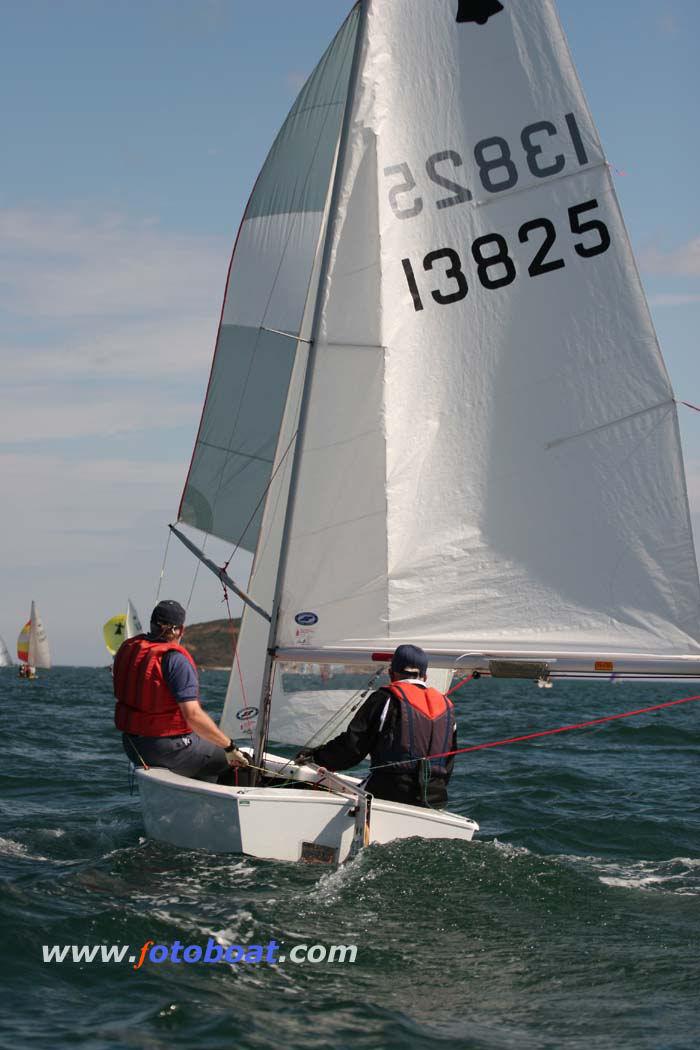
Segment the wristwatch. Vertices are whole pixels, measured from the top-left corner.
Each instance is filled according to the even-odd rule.
[[[234,741],[230,738],[229,745],[223,749],[227,753],[231,752],[236,749]]]

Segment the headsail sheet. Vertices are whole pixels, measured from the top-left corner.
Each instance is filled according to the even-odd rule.
[[[269,482],[296,352],[346,98],[348,78],[358,20],[358,10],[354,8],[298,97],[278,135],[252,192],[234,250],[208,391],[194,453],[179,512],[180,520],[252,551],[256,549],[262,515],[261,502]]]
[[[488,645],[514,649],[700,653],[700,589],[691,532],[675,404],[602,150],[551,1],[509,0],[484,23],[456,20],[456,0],[367,0],[367,23],[329,272],[322,288],[323,308],[277,642],[286,649],[384,647],[403,641],[452,650]]]

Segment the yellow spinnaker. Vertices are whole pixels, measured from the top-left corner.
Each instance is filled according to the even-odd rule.
[[[126,614],[118,614],[107,621],[104,625],[103,629],[104,641],[109,652],[113,655],[115,654],[127,636],[126,631]]]

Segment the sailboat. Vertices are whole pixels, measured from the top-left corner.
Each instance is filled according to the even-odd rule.
[[[433,683],[444,689],[454,674],[521,678],[546,687],[559,680],[685,681],[700,679],[700,590],[674,399],[604,156],[552,1],[364,0],[356,3],[292,107],[253,189],[235,245],[204,409],[174,533],[245,602],[239,644],[220,725],[230,735],[251,742],[255,766],[284,779],[236,788],[200,783],[157,768],[136,771],[147,834],[175,844],[288,860],[344,861],[365,844],[410,836],[471,839],[478,825],[461,815],[370,799],[356,777],[297,765],[270,752],[268,742],[317,745],[339,731],[371,686],[352,692],[363,674],[377,681],[398,643],[416,643],[428,652]],[[255,553],[245,588],[206,556],[185,525]],[[325,689],[310,689],[303,668],[332,669]]]
[[[9,650],[4,640],[0,635],[0,667],[7,667],[12,666],[12,659]]]
[[[140,619],[133,603],[128,598],[126,612],[118,614],[110,618],[103,626],[103,635],[106,647],[109,653],[114,656],[123,641],[143,632]]]
[[[50,669],[51,665],[49,645],[42,621],[34,601],[32,601],[29,620],[23,626],[18,637],[17,648],[17,654],[20,661],[19,674],[22,678],[33,679],[38,677],[36,673],[37,668]]]

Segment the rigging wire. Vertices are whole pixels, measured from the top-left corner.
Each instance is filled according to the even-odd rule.
[[[171,533],[169,529],[160,572],[155,601],[154,605],[157,605],[160,599],[160,595],[165,571],[171,537]]]
[[[198,559],[196,563],[191,587],[185,608],[187,613],[189,609],[191,603],[198,577],[199,570],[202,563]],[[203,554],[209,537],[206,533],[201,548]]]

